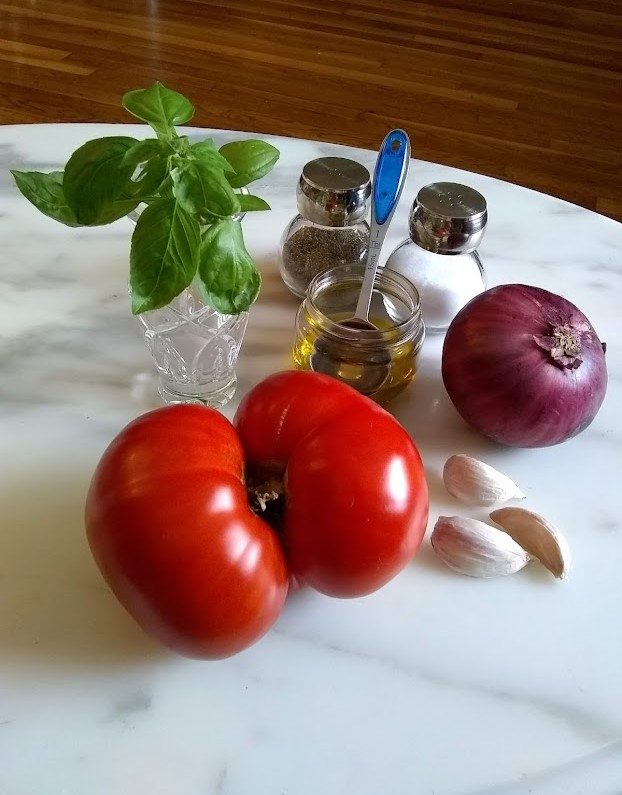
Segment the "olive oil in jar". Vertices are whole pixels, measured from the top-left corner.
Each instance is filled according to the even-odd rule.
[[[310,284],[306,298],[299,310],[296,321],[296,340],[293,352],[294,363],[297,368],[310,370],[318,369],[318,349],[330,352],[331,375],[357,388],[359,384],[374,383],[374,374],[381,375],[372,391],[359,390],[380,403],[387,403],[410,384],[416,373],[418,356],[424,334],[416,289],[404,278],[398,274],[379,271],[371,304],[370,319],[378,331],[356,329],[340,324],[353,316],[364,271],[362,266],[337,267],[318,276]]]
[[[389,359],[387,377],[377,390],[369,396],[379,403],[388,402],[406,388],[414,378],[416,371],[415,342],[411,341],[392,347],[388,353]],[[318,334],[317,330],[311,328],[298,339],[294,347],[293,356],[294,363],[297,369],[312,370],[311,358],[315,349]],[[364,375],[370,365],[364,361],[364,354],[359,361],[340,361],[336,377],[351,384]],[[371,317],[370,321],[380,329],[383,323],[377,318]],[[347,318],[331,318],[338,322]]]

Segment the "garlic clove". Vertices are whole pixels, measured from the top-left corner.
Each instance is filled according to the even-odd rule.
[[[530,555],[507,534],[478,520],[457,516],[438,518],[431,535],[432,546],[443,562],[451,568],[468,576],[484,578],[510,574],[520,570],[530,562]]]
[[[518,507],[507,507],[493,511],[490,515],[490,519],[497,524],[508,534],[528,553],[539,560],[556,578],[563,579],[567,577],[570,566],[570,553],[566,540],[553,525],[541,516],[529,510]]]
[[[482,506],[488,506],[513,499],[524,499],[525,495],[511,479],[489,465],[479,460],[463,454],[452,455],[446,462],[443,471],[443,480],[448,491],[451,495],[468,504]]]

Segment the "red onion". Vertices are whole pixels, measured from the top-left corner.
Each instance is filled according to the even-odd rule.
[[[603,346],[590,322],[578,308],[562,297],[537,287],[515,284],[507,284],[490,289],[473,298],[456,316],[447,331],[442,354],[442,377],[449,396],[462,417],[482,434],[502,444],[519,447],[539,447],[557,444],[581,432],[593,421],[604,399],[607,385],[607,373]]]

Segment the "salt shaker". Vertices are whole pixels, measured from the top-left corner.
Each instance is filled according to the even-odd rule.
[[[309,162],[304,166],[297,187],[296,193],[298,213],[285,229],[282,237],[280,253],[280,268],[282,279],[291,292],[301,298],[305,295],[308,285],[315,276],[336,266],[356,264],[365,261],[369,242],[369,226],[366,220],[368,214],[371,190],[370,172],[362,165],[349,159],[333,157],[322,157]]]
[[[388,258],[385,267],[396,271],[407,277],[416,287],[420,295],[423,321],[428,332],[442,332],[446,330],[456,314],[469,300],[485,289],[485,271],[476,249],[483,237],[487,222],[487,207],[485,198],[476,190],[460,184],[441,182],[422,187],[413,203],[409,217],[410,237],[399,245]]]

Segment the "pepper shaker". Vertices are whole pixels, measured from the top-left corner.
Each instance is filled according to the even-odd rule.
[[[280,270],[283,281],[291,292],[298,297],[304,297],[309,284],[314,277],[336,266],[357,264],[365,260],[369,243],[369,226],[366,220],[368,214],[371,190],[371,180],[369,172],[363,165],[349,159],[333,157],[323,157],[311,161],[304,166],[297,187],[296,193],[298,213],[283,231],[280,252]]]
[[[423,320],[428,332],[442,332],[446,330],[456,314],[473,297],[485,289],[485,271],[476,249],[483,237],[487,223],[487,207],[485,198],[476,190],[460,184],[441,182],[422,187],[413,203],[409,217],[410,237],[399,245],[388,258],[385,267],[396,271],[407,277],[416,287],[420,295]]]

